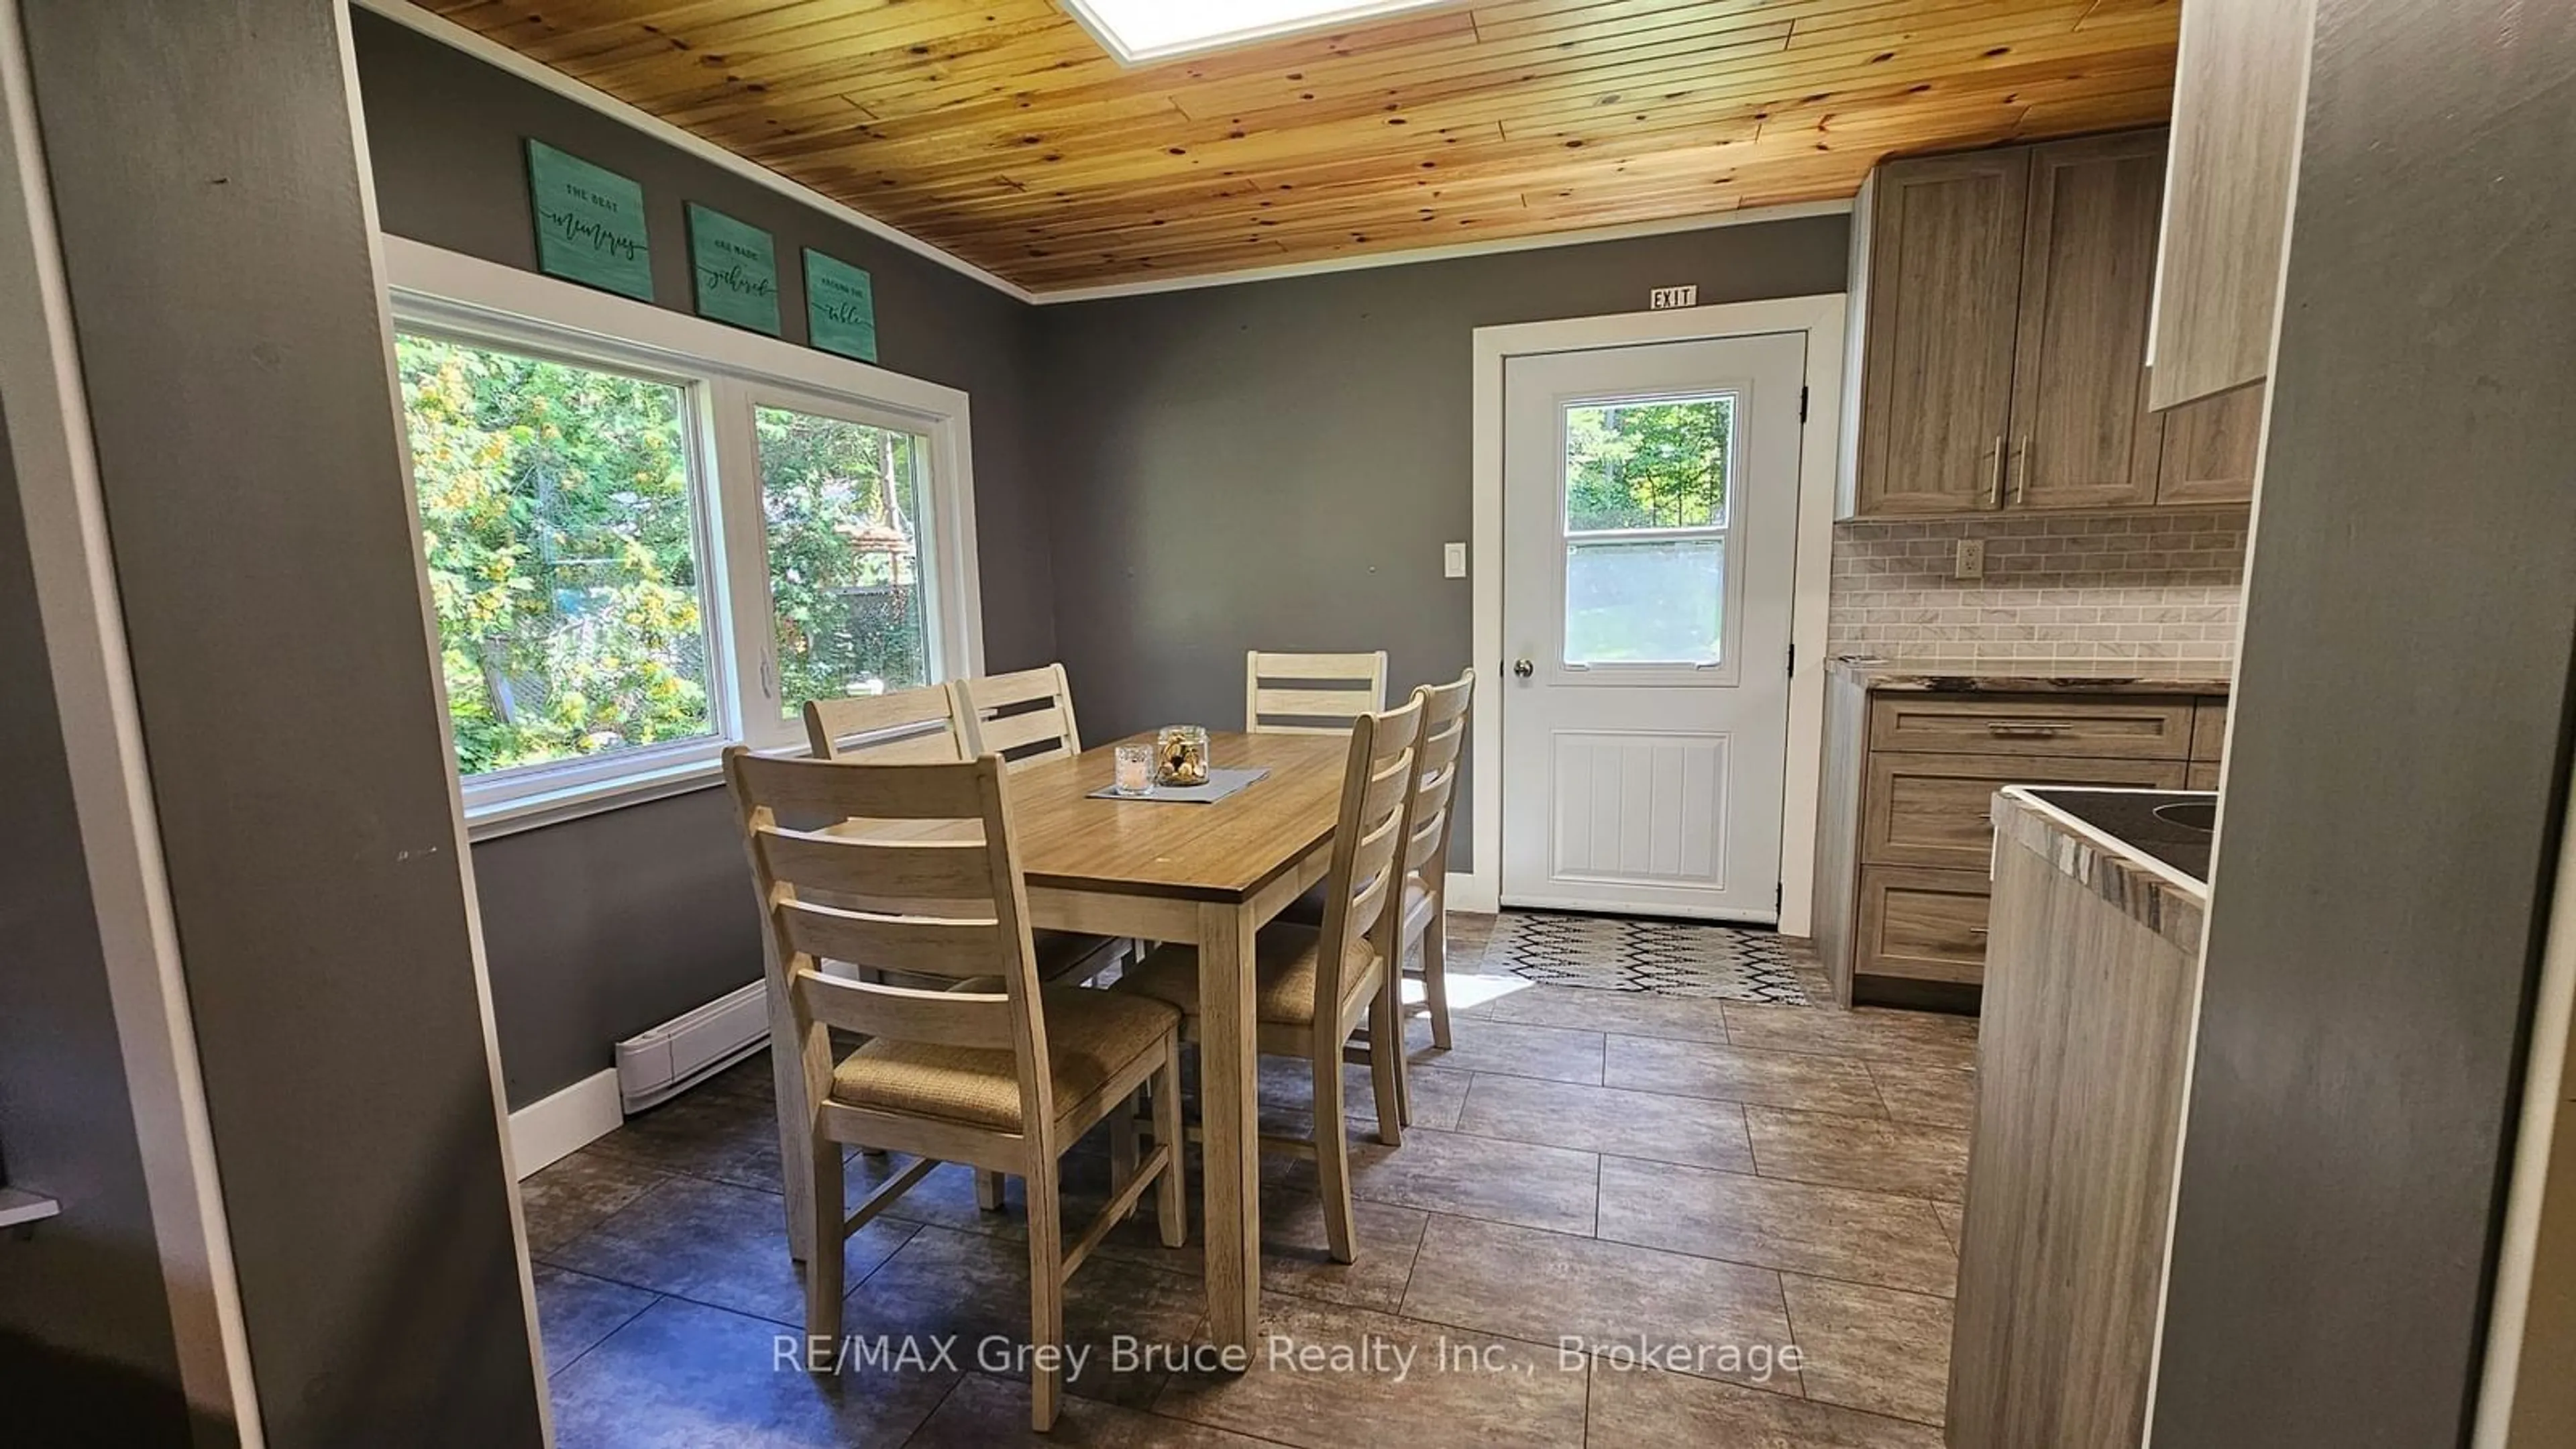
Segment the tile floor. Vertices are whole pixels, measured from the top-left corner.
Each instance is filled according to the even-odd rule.
[[[1196,1249],[1163,1249],[1143,1218],[1117,1231],[1067,1292],[1068,1338],[1093,1353],[1048,1444],[1150,1446],[1750,1445],[1847,1449],[1939,1445],[1974,1045],[1973,1023],[1946,1017],[1676,999],[1489,979],[1460,983],[1455,1051],[1438,1053],[1415,1023],[1415,1124],[1397,1151],[1374,1142],[1364,1081],[1350,1093],[1361,1260],[1328,1261],[1310,1163],[1265,1163],[1265,1341],[1250,1372],[1235,1377],[1143,1357],[1143,1345],[1188,1345],[1204,1327]],[[801,1322],[797,1276],[785,1253],[766,1058],[756,1058],[536,1175],[523,1188],[560,1441],[564,1446],[981,1445],[1026,1440],[1026,1387],[1002,1348],[1026,1335],[1026,1273],[1018,1188],[1001,1214],[979,1212],[965,1171],[943,1167],[847,1246],[848,1332],[863,1344],[917,1335],[918,1352],[820,1379],[780,1366]],[[1106,1149],[1090,1140],[1068,1157],[1067,1217],[1079,1226],[1107,1192]],[[1262,1083],[1266,1117],[1297,1131],[1307,1090],[1293,1063],[1269,1062]],[[1453,971],[1473,973],[1491,918],[1459,917]],[[853,1159],[854,1202],[884,1171]]]

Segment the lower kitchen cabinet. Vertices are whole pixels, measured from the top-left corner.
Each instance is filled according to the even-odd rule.
[[[2214,674],[2149,682],[2106,679],[2090,693],[2078,681],[1942,674],[1935,689],[1906,665],[1866,666],[1836,661],[1828,675],[1827,742],[1815,922],[1816,945],[1839,1002],[1975,1010],[1984,973],[1993,831],[1988,814],[1995,791],[2012,784],[2170,789],[2215,787],[2225,723],[2224,679]]]

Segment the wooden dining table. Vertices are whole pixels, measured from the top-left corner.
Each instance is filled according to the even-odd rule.
[[[1267,776],[1213,803],[1090,798],[1112,780],[1114,744],[1023,765],[1009,775],[1009,801],[1033,927],[1195,946],[1200,972],[1199,1097],[1203,1137],[1204,1273],[1213,1342],[1250,1351],[1259,1325],[1260,1273],[1254,956],[1256,931],[1326,875],[1349,744],[1341,734],[1211,733],[1211,763],[1222,768],[1265,767]],[[789,1221],[807,1222],[813,1182],[803,1152],[784,1154]],[[780,1090],[801,1093],[799,1073],[779,1073]],[[804,1121],[804,1105],[783,1102],[786,1120]]]

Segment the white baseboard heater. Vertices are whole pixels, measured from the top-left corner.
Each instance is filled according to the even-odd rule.
[[[765,980],[755,982],[615,1045],[616,1065],[622,1111],[630,1116],[661,1103],[743,1059],[767,1043],[769,1030]]]

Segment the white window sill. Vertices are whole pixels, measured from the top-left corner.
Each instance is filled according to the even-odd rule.
[[[468,799],[465,812],[469,843],[476,843],[711,787],[722,782],[722,759],[711,754],[593,781],[481,803]]]
[[[639,763],[635,769],[611,776],[566,783],[554,789],[523,789],[477,802],[475,787],[467,785],[464,811],[470,845],[716,786],[723,780],[722,740],[677,759]],[[770,757],[797,757],[806,754],[806,746],[801,741],[753,747],[755,753]]]

